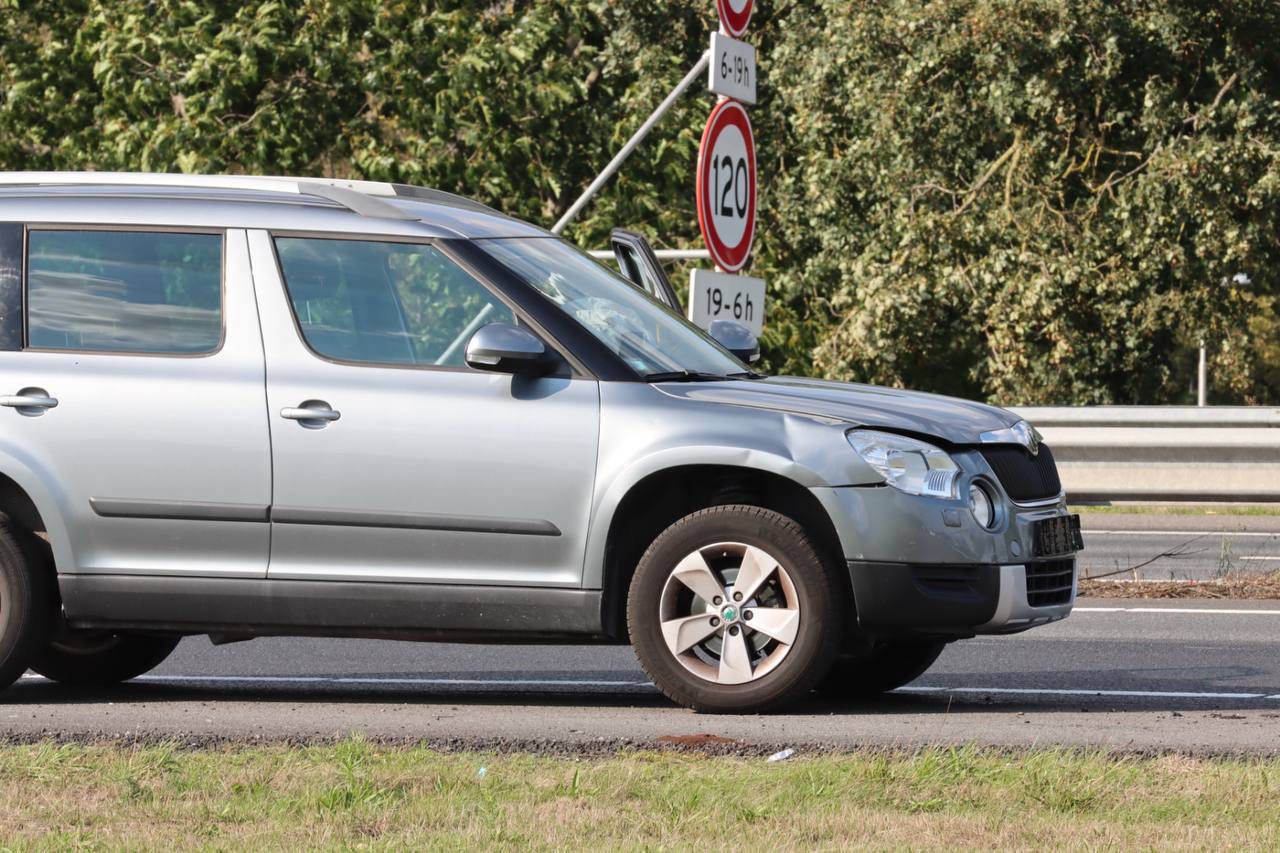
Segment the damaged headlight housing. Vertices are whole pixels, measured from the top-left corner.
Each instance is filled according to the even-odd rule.
[[[960,469],[946,452],[923,441],[895,434],[873,430],[852,430],[847,435],[848,441],[861,458],[885,479],[886,484],[909,494],[956,499],[956,487]]]

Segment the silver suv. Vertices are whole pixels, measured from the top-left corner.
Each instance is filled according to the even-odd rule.
[[[759,375],[729,349],[750,359],[754,345],[741,328],[722,328],[728,349],[684,320],[644,242],[616,240],[625,279],[549,233],[453,195],[401,185],[305,179],[116,174],[0,174],[0,686],[30,670],[76,685],[126,680],[153,668],[188,634],[226,642],[275,634],[492,642],[631,643],[655,684],[674,701],[702,711],[741,712],[776,708],[816,689],[850,696],[889,690],[917,677],[952,639],[1022,630],[1067,616],[1074,599],[1079,520],[1068,514],[1052,454],[1032,427],[998,407],[900,390]]]

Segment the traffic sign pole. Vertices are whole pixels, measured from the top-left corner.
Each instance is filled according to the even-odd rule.
[[[695,65],[668,95],[566,212],[551,228],[552,233],[560,234],[564,229],[617,170],[685,90],[691,86],[707,67],[710,55],[705,52]]]

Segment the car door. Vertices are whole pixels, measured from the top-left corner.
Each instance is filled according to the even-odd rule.
[[[264,362],[244,231],[0,225],[26,247],[22,276],[22,326],[0,357],[0,439],[3,451],[40,473],[65,522],[67,541],[53,541],[60,573],[264,577],[268,558],[270,479],[269,441],[263,388]]]
[[[643,236],[623,229],[614,229],[611,233],[611,247],[620,270],[624,277],[678,314],[684,313],[678,297],[655,252]],[[759,343],[750,328],[734,320],[720,319],[710,322],[707,332],[719,343],[748,365],[759,359]]]
[[[622,229],[614,229],[611,233],[611,247],[623,276],[678,313],[683,313],[683,309],[671,284],[656,255],[646,239],[637,233]]]
[[[595,380],[567,375],[531,378],[475,371],[464,365],[468,337],[488,322],[519,322],[512,309],[437,244],[375,237],[353,239],[253,232],[250,236],[267,357],[267,387],[274,464],[270,577],[572,587],[580,585],[597,450],[600,395]]]

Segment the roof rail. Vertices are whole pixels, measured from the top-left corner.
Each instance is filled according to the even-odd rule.
[[[286,193],[322,198],[340,205],[362,216],[417,221],[420,217],[379,200],[374,196],[419,198],[459,203],[467,200],[434,190],[387,183],[319,178],[301,178],[266,176],[216,176],[167,173],[95,172],[0,172],[0,186],[119,186],[249,190]]]
[[[272,176],[263,176],[261,180],[284,181],[291,181],[307,185],[318,185],[342,189],[347,189],[373,196],[395,197],[439,203],[479,210],[494,212],[493,208],[463,196],[436,189],[400,183],[384,182],[350,179]]]

